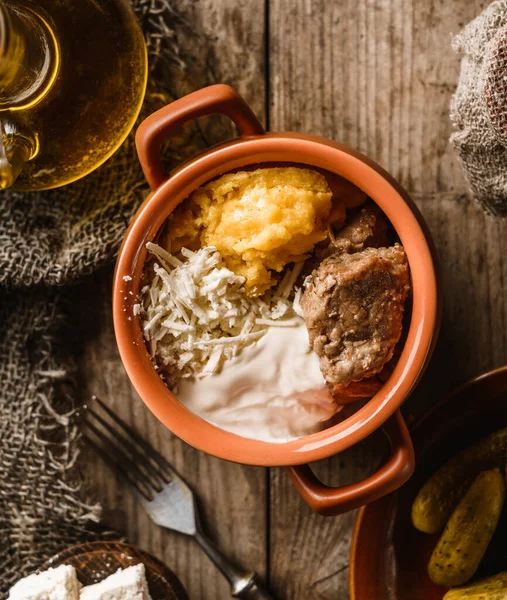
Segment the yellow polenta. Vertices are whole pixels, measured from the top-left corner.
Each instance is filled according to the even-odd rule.
[[[246,279],[246,290],[249,295],[259,295],[277,282],[271,271],[280,272],[286,264],[305,259],[317,243],[325,239],[327,220],[332,204],[332,193],[324,176],[314,170],[292,167],[264,168],[249,172],[243,171],[224,175],[197,190],[173,212],[168,221],[167,242],[169,251],[176,253],[183,247],[194,249],[203,246],[213,246],[217,248],[229,268]]]

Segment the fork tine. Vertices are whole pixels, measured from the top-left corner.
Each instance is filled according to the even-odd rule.
[[[115,473],[119,475],[122,480],[132,487],[143,497],[148,501],[152,501],[154,497],[151,488],[147,487],[143,485],[129,474],[127,470],[124,469],[120,462],[114,459],[111,453],[107,452],[86,433],[83,433],[83,438]],[[101,438],[103,442],[105,440]]]
[[[174,470],[165,458],[160,454],[149,444],[139,436],[98,397],[93,395],[92,399],[96,401],[101,407],[132,439],[135,442],[155,461],[157,462],[161,469],[163,469],[168,476],[172,478],[175,474]]]
[[[132,460],[136,460],[136,465],[146,476],[150,481],[151,485],[157,489],[160,492],[164,485],[171,481],[160,469],[157,463],[153,464],[152,459],[140,453],[130,439],[120,433],[109,423],[101,416],[88,406],[87,414],[93,416],[109,434],[115,437],[124,450],[130,453]]]

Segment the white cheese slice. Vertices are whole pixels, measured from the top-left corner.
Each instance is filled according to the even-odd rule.
[[[78,581],[74,567],[67,565],[62,565],[56,568],[51,568],[38,574],[33,574],[17,582],[11,589],[9,593],[9,600],[79,600],[79,591],[80,585]]]
[[[125,569],[120,569],[115,573],[102,581],[96,584],[88,586],[82,588],[79,596],[80,600],[151,600],[145,575],[145,569],[144,564],[140,563]]]

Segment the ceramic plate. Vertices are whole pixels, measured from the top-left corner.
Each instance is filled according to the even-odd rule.
[[[41,566],[40,570],[65,564],[71,565],[75,567],[79,581],[84,585],[89,585],[97,582],[114,573],[120,568],[126,568],[141,562],[145,564],[147,582],[152,600],[189,600],[186,592],[174,573],[155,557],[131,545],[113,542],[94,542],[70,547],[54,556]]]
[[[351,600],[441,600],[447,589],[433,585],[426,573],[429,558],[439,538],[418,532],[412,525],[410,516],[411,506],[418,491],[430,475],[453,454],[491,432],[507,426],[507,366],[472,380],[435,405],[412,430],[417,462],[415,474],[401,489],[361,509],[356,523],[351,551],[350,574],[350,586]],[[507,569],[507,552],[504,544],[496,544],[495,539],[506,538],[507,517],[502,519],[496,534],[480,567],[480,574],[486,576]]]

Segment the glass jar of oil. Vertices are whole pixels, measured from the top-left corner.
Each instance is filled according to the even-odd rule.
[[[57,187],[79,179],[99,166],[117,150],[132,128],[140,110],[146,88],[147,70],[146,48],[141,30],[128,0],[0,0],[0,190],[11,186],[21,190],[39,190]]]

